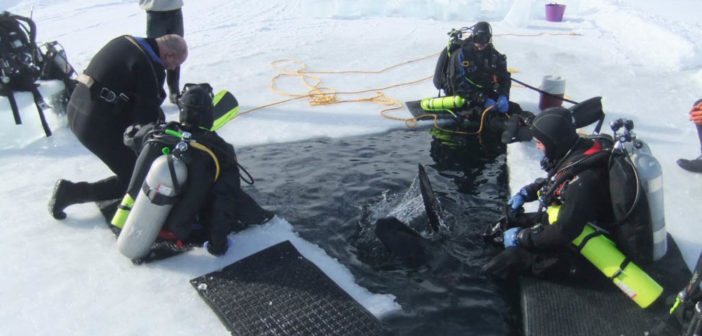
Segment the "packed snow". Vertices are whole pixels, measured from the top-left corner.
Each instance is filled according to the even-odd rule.
[[[437,95],[431,80],[380,90],[394,85],[419,80],[433,74],[437,54],[446,44],[447,32],[483,20],[492,22],[495,48],[506,54],[514,78],[538,87],[546,74],[566,78],[566,96],[577,101],[602,95],[608,122],[617,118],[633,119],[638,137],[648,142],[663,168],[667,228],[680,247],[689,267],[696,261],[702,247],[698,205],[702,176],[679,169],[675,160],[700,156],[700,144],[687,112],[702,89],[702,25],[696,20],[702,4],[694,0],[562,0],[567,6],[563,22],[546,22],[542,0],[361,0],[298,0],[240,1],[187,1],[183,9],[190,56],[182,68],[181,82],[209,82],[215,89],[228,89],[238,97],[243,114],[217,132],[237,147],[324,137],[340,137],[377,133],[406,126],[402,121],[383,117],[379,112],[387,107],[369,101],[313,106],[304,97],[268,106],[294,97],[275,93],[271,88],[294,95],[306,95],[313,78],[301,83],[297,70],[303,69],[322,79],[319,86],[353,94],[338,94],[338,100],[360,100],[376,96],[376,91],[401,102]],[[354,283],[351,273],[319,247],[298,237],[292,224],[278,217],[266,224],[232,236],[234,247],[224,257],[212,257],[200,248],[161,262],[136,266],[117,252],[114,238],[93,203],[67,208],[68,220],[54,221],[46,207],[54,182],[60,178],[92,181],[111,175],[106,166],[82,146],[66,126],[65,116],[47,115],[55,135],[44,138],[31,97],[21,92],[17,96],[24,124],[15,126],[6,98],[0,98],[1,114],[0,174],[2,178],[0,238],[0,335],[58,335],[225,335],[229,333],[190,285],[188,280],[220,268],[279,241],[289,240],[377,317],[401,309],[389,293],[372,293]],[[0,10],[33,17],[38,27],[38,42],[60,41],[74,67],[80,71],[107,41],[124,33],[144,37],[146,17],[134,0],[0,0]],[[538,163],[541,155],[530,142],[508,145],[509,186],[514,190],[542,175]],[[528,111],[538,112],[539,93],[515,84],[510,98]],[[47,95],[60,89],[60,83],[45,82],[40,89]],[[177,119],[177,108],[168,102],[163,107],[169,120]],[[405,108],[386,113],[390,117],[404,119],[412,117]],[[363,73],[330,73],[349,70],[367,71]],[[399,66],[377,73],[369,73],[395,65]],[[271,83],[273,76],[286,75]]]

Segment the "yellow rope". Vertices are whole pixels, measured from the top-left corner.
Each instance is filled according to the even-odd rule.
[[[271,61],[271,67],[281,72],[270,80],[269,89],[273,92],[291,98],[264,105],[237,113],[234,118],[262,109],[301,99],[309,99],[309,105],[314,106],[353,102],[372,102],[389,107],[380,111],[380,115],[386,119],[403,121],[408,128],[416,128],[419,119],[433,118],[434,127],[444,131],[453,132],[459,134],[476,135],[482,131],[485,115],[493,107],[489,107],[483,111],[479,128],[477,132],[467,132],[447,130],[438,126],[436,114],[426,114],[411,118],[404,118],[389,116],[387,112],[401,109],[404,105],[393,98],[387,96],[381,91],[398,87],[416,84],[431,79],[433,74],[413,81],[400,83],[384,87],[364,90],[341,92],[337,92],[332,88],[320,87],[321,78],[310,74],[379,74],[398,67],[436,57],[441,53],[434,53],[376,70],[310,71],[305,70],[306,66],[302,61],[290,58]],[[308,92],[304,94],[296,94],[284,92],[275,88],[275,82],[282,77],[297,77],[303,86],[307,88]],[[533,34],[495,34],[495,36],[509,36],[528,37],[547,35],[566,35],[570,36],[581,35],[577,33],[556,33],[542,32]],[[339,100],[337,95],[355,95],[369,92],[375,92],[375,96],[371,97],[348,100]],[[298,68],[291,70],[277,65],[283,62],[290,62],[298,64]],[[514,69],[507,69],[511,73],[519,72]]]
[[[288,100],[308,98],[311,106],[325,105],[341,103],[358,102],[372,102],[389,107],[380,111],[381,116],[393,120],[399,120],[404,122],[408,127],[412,128],[416,127],[417,121],[415,118],[401,118],[388,116],[385,112],[401,109],[404,105],[393,98],[386,96],[382,91],[398,87],[416,84],[434,77],[431,75],[415,80],[391,85],[383,87],[363,90],[338,92],[332,88],[324,87],[320,87],[321,82],[321,78],[310,74],[344,74],[348,73],[363,74],[378,74],[403,65],[416,62],[436,56],[438,54],[432,54],[393,65],[377,71],[305,71],[306,66],[302,61],[295,59],[281,59],[271,62],[271,67],[282,73],[272,77],[269,88],[273,92],[281,95],[294,97]],[[296,94],[285,92],[278,90],[275,86],[276,81],[284,77],[291,77],[298,78],[303,86],[308,90],[306,94]],[[353,95],[366,93],[375,91],[375,96],[348,100],[340,100],[337,95]],[[279,66],[279,64],[284,62],[289,62],[297,64],[297,69],[290,69]]]

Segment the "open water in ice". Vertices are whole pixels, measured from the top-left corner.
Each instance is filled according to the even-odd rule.
[[[300,142],[264,145],[237,149],[238,160],[256,179],[255,185],[244,187],[261,205],[289,221],[303,238],[318,245],[351,270],[358,284],[373,292],[394,294],[402,308],[402,313],[383,317],[381,322],[395,335],[505,335],[519,333],[518,307],[512,298],[516,290],[501,286],[481,273],[480,268],[496,252],[496,248],[482,241],[480,234],[485,226],[499,219],[508,193],[504,146],[488,140],[481,141],[471,136],[453,136],[425,129],[397,130],[375,135],[336,139],[318,139]],[[429,262],[419,266],[408,266],[386,249],[374,234],[375,220],[393,215],[414,229],[430,242],[428,246]],[[424,166],[445,214],[441,229],[438,233],[431,232],[417,183],[418,163]]]

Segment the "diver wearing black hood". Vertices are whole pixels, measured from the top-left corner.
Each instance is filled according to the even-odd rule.
[[[559,107],[545,110],[535,118],[530,128],[538,149],[545,154],[541,162],[542,168],[549,174],[546,179],[541,178],[523,188],[508,201],[514,219],[507,225],[515,227],[505,231],[503,238],[506,249],[492,260],[483,268],[488,274],[503,279],[522,274],[529,274],[546,277],[568,275],[571,271],[569,263],[561,262],[570,258],[563,258],[571,241],[579,235],[587,223],[595,224],[605,230],[610,230],[613,220],[609,189],[608,173],[605,159],[607,154],[600,142],[578,136],[569,110]],[[539,199],[541,207],[537,213],[522,214],[522,204]],[[556,218],[550,218],[543,209],[552,206],[561,206]]]
[[[146,155],[140,155],[129,187],[128,192],[138,191],[147,173],[140,168],[141,159],[149,164],[142,165],[148,167],[155,156],[159,156],[164,143],[157,141],[168,129],[183,133],[187,132],[192,140],[190,146],[196,148],[186,150],[182,155],[188,169],[188,177],[183,187],[182,196],[174,205],[166,219],[160,234],[160,238],[186,242],[201,241],[206,240],[206,248],[212,255],[221,255],[227,252],[229,242],[227,237],[229,233],[240,231],[250,224],[260,224],[273,217],[273,213],[263,209],[247,194],[241,188],[239,169],[234,147],[223,139],[215,132],[210,130],[214,122],[212,89],[208,84],[186,84],[178,101],[180,112],[180,123],[173,123],[158,125],[153,124],[129,129],[125,133],[125,144],[138,152],[148,151]]]

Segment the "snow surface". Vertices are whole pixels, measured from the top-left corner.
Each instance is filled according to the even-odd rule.
[[[439,52],[446,42],[446,32],[485,19],[493,24],[495,46],[506,55],[515,78],[538,87],[546,74],[566,77],[566,94],[576,101],[602,95],[608,122],[620,117],[633,119],[638,137],[647,141],[663,166],[667,228],[679,245],[689,266],[695,263],[702,247],[697,207],[702,175],[685,172],[674,163],[679,157],[694,158],[700,154],[696,131],[686,116],[691,104],[700,97],[702,82],[701,24],[696,21],[702,2],[691,0],[617,0],[561,1],[567,5],[564,22],[545,22],[543,0],[334,0],[298,0],[240,1],[187,1],[184,10],[186,38],[190,47],[189,58],[182,68],[181,82],[208,82],[218,89],[228,89],[236,95],[244,111],[253,111],[232,121],[218,132],[236,147],[323,137],[339,137],[376,133],[406,126],[401,121],[380,117],[381,105],[367,102],[310,107],[304,98],[260,109],[255,108],[290,98],[269,91],[270,79],[279,73],[270,66],[277,59],[298,59],[310,71],[377,70]],[[0,118],[3,140],[0,150],[0,238],[0,335],[34,335],[225,335],[229,333],[191,287],[188,280],[219,268],[277,242],[288,239],[377,317],[401,308],[388,293],[371,293],[355,284],[351,273],[317,246],[298,237],[284,217],[233,236],[235,248],[218,259],[199,249],[158,263],[136,266],[117,252],[113,234],[106,229],[96,206],[89,204],[69,207],[67,220],[57,222],[48,215],[46,205],[55,179],[96,180],[111,175],[104,165],[79,144],[65,124],[65,117],[49,116],[55,135],[44,139],[30,96],[18,93],[24,124],[15,127],[5,97],[0,102],[6,111]],[[75,69],[82,70],[96,51],[112,38],[122,34],[145,35],[145,14],[133,0],[0,0],[0,9],[33,17],[38,27],[38,42],[60,41]],[[436,56],[376,74],[318,74],[324,86],[343,92],[370,90],[367,94],[339,95],[340,100],[374,97],[376,89],[433,75]],[[537,163],[541,156],[530,142],[508,146],[511,189],[516,189],[542,175]],[[386,95],[403,102],[437,94],[429,79],[418,84],[383,90]],[[511,99],[527,110],[537,111],[539,96],[536,92],[514,85]],[[278,90],[302,95],[308,91],[296,77],[283,77],[275,83]],[[177,119],[176,108],[168,102],[164,106],[168,119]],[[60,83],[43,83],[43,92],[60,89]],[[405,109],[388,113],[397,118],[411,117]],[[299,63],[284,62],[277,65],[295,70]]]

